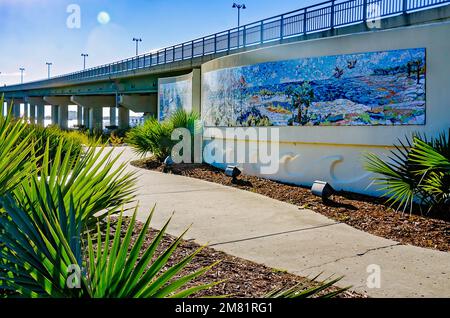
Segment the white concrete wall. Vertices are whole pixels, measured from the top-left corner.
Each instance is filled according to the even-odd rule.
[[[335,126],[278,127],[280,136],[280,161],[278,174],[264,176],[269,178],[302,185],[311,185],[313,181],[318,179],[330,182],[336,189],[371,194],[380,194],[371,183],[370,175],[363,168],[363,156],[364,152],[387,153],[400,137],[410,136],[412,132],[420,132],[434,135],[450,128],[450,40],[450,23],[446,22],[402,28],[313,40],[277,46],[224,57],[207,63],[202,66],[202,74],[213,70],[272,61],[311,57],[412,48],[426,48],[426,125],[416,126]],[[259,174],[258,165],[243,165],[246,173]],[[224,128],[214,128],[215,131],[223,132]],[[233,150],[223,149],[228,152]]]

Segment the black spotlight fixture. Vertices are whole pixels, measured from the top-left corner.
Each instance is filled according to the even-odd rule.
[[[164,161],[163,172],[165,173],[169,172],[169,171],[172,167],[174,164],[174,162],[172,158],[170,157],[172,156],[168,156]]]
[[[237,181],[237,177],[242,173],[240,169],[236,166],[227,166],[227,167],[225,170],[225,175],[232,178],[232,183],[236,183]]]
[[[330,184],[324,181],[315,181],[312,186],[311,191],[313,195],[318,196],[322,198],[322,201],[326,202],[328,200],[330,196],[334,194],[335,191]]]

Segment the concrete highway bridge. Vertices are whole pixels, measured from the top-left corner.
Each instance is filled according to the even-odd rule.
[[[304,8],[190,41],[138,56],[88,69],[43,80],[16,85],[0,87],[0,95],[4,95],[6,103],[13,105],[13,115],[20,117],[20,104],[25,105],[25,116],[33,122],[44,124],[44,106],[52,105],[52,122],[64,129],[68,128],[68,105],[78,105],[78,124],[94,129],[102,129],[103,107],[109,107],[111,124],[124,128],[129,127],[129,110],[157,116],[158,100],[158,82],[165,78],[189,74],[196,70],[200,70],[204,63],[229,55],[237,55],[253,50],[314,39],[335,37],[343,35],[378,32],[384,30],[448,20],[450,16],[449,0],[333,0]],[[118,107],[118,119],[115,115]],[[200,106],[199,97],[196,101]]]

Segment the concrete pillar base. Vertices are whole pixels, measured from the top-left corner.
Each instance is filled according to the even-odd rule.
[[[52,120],[51,124],[54,125],[58,125],[59,123],[59,106],[55,105],[52,105],[51,108],[51,116]]]
[[[118,122],[119,129],[128,129],[130,125],[129,123],[130,119],[129,114],[130,112],[128,108],[121,106],[119,106],[119,110],[118,115],[119,115]]]
[[[41,126],[44,126],[45,114],[45,105],[39,105],[35,108],[37,108],[37,124]]]
[[[103,129],[103,109],[100,107],[89,108],[89,124],[90,122],[89,129],[92,131],[97,132],[101,132]]]
[[[116,126],[117,124],[116,107],[110,107],[110,121],[109,125],[112,126]]]

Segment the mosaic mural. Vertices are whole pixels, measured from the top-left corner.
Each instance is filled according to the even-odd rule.
[[[281,126],[346,125],[425,125],[425,86],[426,70],[425,48],[401,50],[318,57],[264,63],[209,72],[203,75],[203,104],[202,115],[206,126]]]
[[[159,85],[159,120],[162,121],[168,117],[174,112],[179,109],[183,108],[188,111],[192,111],[192,82],[189,78],[189,80],[179,81],[167,83],[163,83]]]

